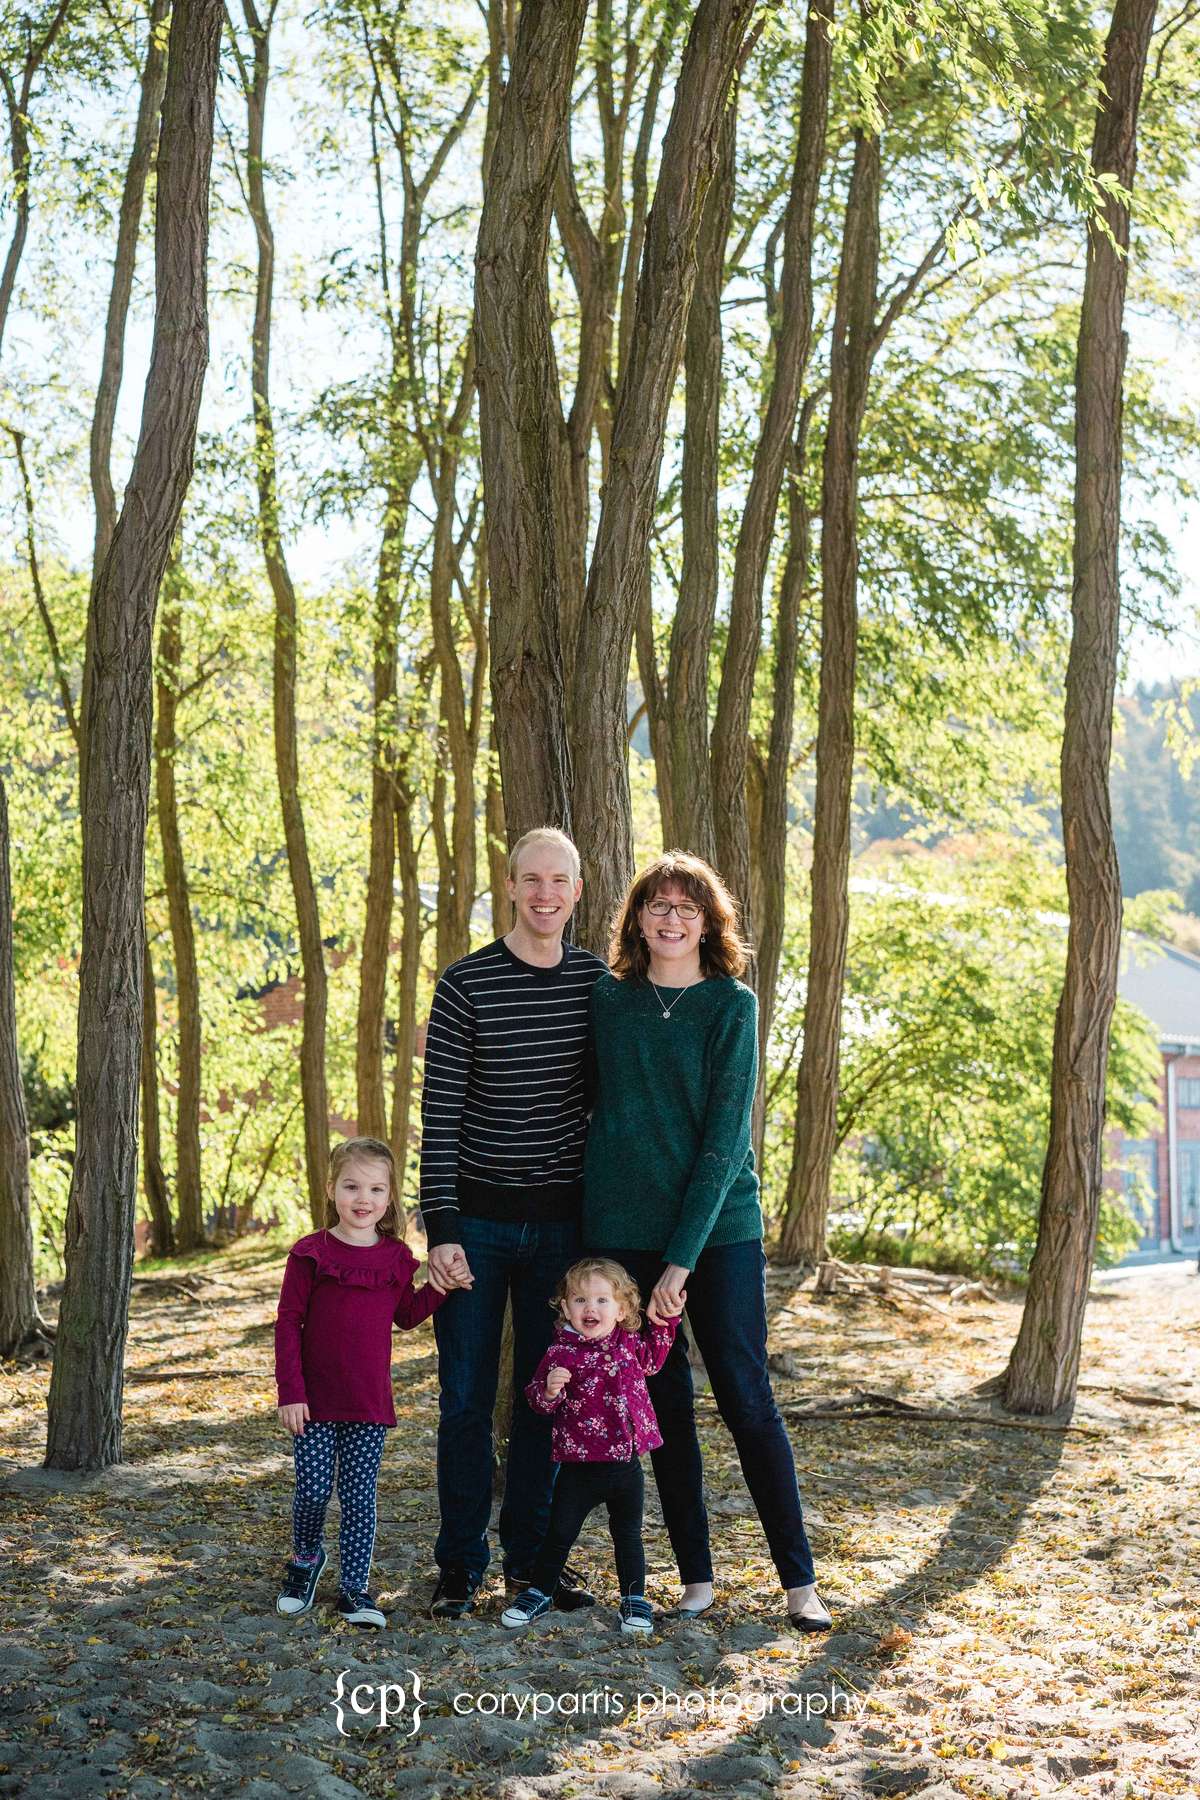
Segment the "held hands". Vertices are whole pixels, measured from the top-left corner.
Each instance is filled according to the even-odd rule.
[[[458,1244],[441,1244],[430,1249],[428,1257],[428,1281],[439,1293],[447,1293],[455,1288],[471,1289],[474,1279],[462,1246]]]
[[[283,1427],[294,1436],[304,1436],[304,1424],[310,1417],[308,1404],[304,1403],[292,1403],[277,1407]]]
[[[548,1400],[555,1398],[571,1380],[572,1372],[567,1368],[556,1365],[549,1370],[545,1382],[545,1389]]]
[[[668,1264],[653,1290],[647,1309],[647,1316],[652,1325],[660,1325],[670,1318],[676,1318],[681,1315],[686,1301],[686,1279],[691,1271],[679,1265]]]

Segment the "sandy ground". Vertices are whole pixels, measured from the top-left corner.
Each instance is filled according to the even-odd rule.
[[[498,1795],[504,1800],[723,1793],[752,1796],[1200,1795],[1200,1456],[1200,1279],[1177,1265],[1095,1285],[1088,1314],[1083,1387],[1070,1431],[1001,1425],[972,1388],[1002,1367],[1019,1319],[1019,1300],[961,1302],[951,1311],[872,1298],[819,1300],[786,1269],[771,1273],[773,1367],[784,1412],[874,1389],[958,1416],[945,1420],[878,1417],[789,1420],[822,1589],[836,1614],[834,1634],[815,1640],[790,1633],[729,1439],[706,1398],[701,1413],[718,1563],[718,1605],[698,1623],[662,1622],[648,1641],[618,1635],[610,1554],[598,1514],[580,1549],[601,1603],[587,1612],[547,1617],[518,1639],[499,1627],[496,1591],[475,1617],[447,1626],[421,1616],[433,1579],[435,1371],[431,1328],[396,1337],[399,1426],[384,1457],[374,1584],[390,1616],[387,1630],[373,1634],[337,1621],[332,1566],[314,1613],[289,1623],[274,1612],[291,1500],[290,1453],[274,1419],[270,1341],[280,1258],[243,1246],[206,1265],[198,1297],[148,1281],[135,1286],[123,1465],[98,1477],[42,1472],[47,1367],[0,1368],[0,1628],[0,1794],[86,1796],[246,1795]],[[651,1484],[647,1531],[652,1599],[668,1606],[676,1591]]]

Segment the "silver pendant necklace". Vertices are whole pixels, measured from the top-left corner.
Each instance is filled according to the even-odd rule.
[[[673,1010],[691,988],[682,989],[668,1007],[663,1000],[662,996],[653,982],[647,974],[648,982],[662,1011],[662,1018],[669,1021]]]

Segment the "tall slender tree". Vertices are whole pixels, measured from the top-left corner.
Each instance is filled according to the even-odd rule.
[[[781,1248],[788,1260],[815,1261],[823,1252],[831,1161],[836,1138],[839,1043],[849,912],[848,867],[855,744],[854,707],[858,622],[857,582],[858,468],[859,439],[874,345],[880,209],[880,148],[878,135],[861,126],[856,131],[837,288],[830,367],[830,400],[823,465],[821,562],[822,584],[821,639],[810,941],[804,1042],[797,1082],[796,1130]]]
[[[1077,1384],[1083,1321],[1095,1247],[1101,1187],[1109,1033],[1116,996],[1122,917],[1121,883],[1112,825],[1109,777],[1120,618],[1119,542],[1125,337],[1123,322],[1129,263],[1129,199],[1136,172],[1138,114],[1157,0],[1116,0],[1105,50],[1092,154],[1092,171],[1103,191],[1103,212],[1088,222],[1086,268],[1075,375],[1075,463],[1072,620],[1061,765],[1062,819],[1069,904],[1066,972],[1055,1024],[1049,1141],[1043,1176],[1038,1234],[1022,1321],[1005,1377],[1004,1400],[1015,1412],[1048,1413],[1073,1402]]]
[[[629,787],[626,694],[630,656],[654,517],[667,416],[679,366],[695,273],[695,253],[706,193],[717,166],[722,117],[756,0],[699,0],[683,55],[671,117],[664,136],[655,196],[648,215],[628,353],[615,399],[608,470],[573,663],[570,733],[573,776],[572,815],[581,850],[585,882],[580,911],[580,937],[595,948],[605,948],[609,924],[632,871],[633,849]]]
[[[0,1356],[12,1356],[29,1343],[41,1340],[45,1331],[36,1298],[30,1201],[30,1137],[18,1049],[14,973],[13,921],[7,795],[0,776]]]
[[[155,789],[174,966],[179,1040],[175,1141],[176,1244],[184,1252],[199,1247],[204,1238],[201,1168],[201,1014],[195,931],[176,786],[177,716],[182,689],[182,603],[181,582],[177,566],[168,570],[164,586],[158,645],[154,747]]]
[[[117,523],[117,501],[112,469],[113,436],[123,372],[126,335],[146,188],[156,149],[166,72],[168,0],[152,0],[133,139],[123,181],[116,245],[90,439],[90,471],[95,517],[92,581],[97,581]],[[144,961],[143,1045],[140,1062],[142,1090],[142,1181],[150,1213],[152,1247],[157,1255],[173,1254],[176,1244],[161,1148],[158,1013],[153,952],[147,928]],[[198,1146],[198,1073],[193,1081],[181,1066],[179,1130],[188,1137],[191,1090],[196,1092],[195,1137]],[[180,1248],[192,1248],[200,1237],[189,1229],[182,1233]],[[189,1213],[199,1216],[199,1199]]]
[[[474,330],[489,581],[493,736],[499,757],[507,828],[513,838],[540,824],[570,827],[570,777],[561,619],[576,610],[569,590],[575,563],[567,538],[570,480],[547,278],[549,234],[571,100],[571,86],[588,0],[523,0],[506,84],[491,137],[489,160],[477,243]],[[498,90],[501,33],[492,29],[493,89]]]
[[[299,608],[283,542],[278,483],[278,460],[270,387],[275,259],[274,237],[266,194],[264,162],[265,125],[271,69],[271,36],[278,0],[261,16],[253,0],[242,0],[251,46],[248,58],[232,38],[247,107],[246,195],[257,243],[256,286],[252,338],[252,388],[259,537],[274,602],[273,661],[273,713],[275,758],[288,868],[296,912],[303,991],[300,1073],[303,1108],[306,1180],[311,1217],[317,1226],[324,1221],[328,1152],[329,1114],[326,1056],[328,980],[318,898],[301,798],[297,727],[297,689],[299,658]]]
[[[77,1138],[66,1225],[66,1269],[49,1403],[47,1467],[103,1468],[120,1459],[123,1364],[132,1268],[138,1137],[137,1099],[142,1027],[144,931],[144,851],[150,771],[153,628],[158,593],[190,478],[208,344],[206,265],[213,124],[222,14],[221,0],[176,0],[172,19],[156,201],[156,311],[141,430],[123,507],[89,606],[82,713],[83,926],[78,1027]]]
[[[751,927],[751,857],[746,802],[746,763],[755,681],[762,631],[762,601],[780,493],[794,436],[797,411],[810,352],[813,323],[813,248],[818,191],[825,157],[831,66],[832,0],[816,0],[808,11],[796,152],[787,209],[784,216],[782,270],[772,324],[772,372],[735,553],[727,649],[723,662],[712,742],[712,777],[717,849],[723,874],[741,903],[744,921]]]

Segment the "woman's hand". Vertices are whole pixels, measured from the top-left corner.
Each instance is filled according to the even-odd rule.
[[[647,1316],[653,1325],[662,1325],[667,1319],[680,1317],[686,1301],[685,1282],[691,1270],[679,1265],[669,1264],[653,1289],[647,1309]]]
[[[309,1420],[309,1406],[305,1403],[291,1403],[278,1408],[280,1419],[286,1430],[294,1436],[303,1436],[305,1422]]]

